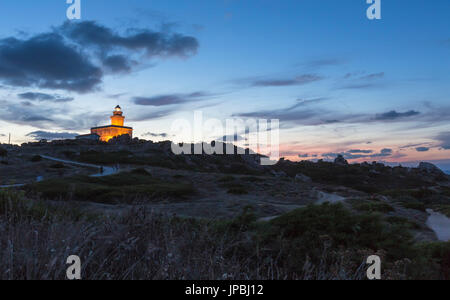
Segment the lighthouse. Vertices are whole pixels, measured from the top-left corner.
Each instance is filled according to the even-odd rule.
[[[114,110],[112,116],[110,116],[111,121],[111,125],[91,128],[91,135],[98,135],[101,141],[107,142],[113,138],[123,135],[129,135],[132,139],[133,132],[133,128],[124,126],[125,117],[123,114],[121,107],[117,105]]]

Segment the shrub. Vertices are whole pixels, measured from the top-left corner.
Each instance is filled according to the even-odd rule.
[[[180,198],[192,195],[195,191],[192,185],[186,182],[171,182],[154,179],[148,172],[143,169],[138,169],[131,172],[102,177],[76,176],[65,178],[52,179],[32,184],[26,187],[29,194],[40,194],[44,199],[63,200],[71,200],[88,201],[113,204],[123,202],[129,203],[137,200],[156,199],[165,197],[174,198]]]
[[[371,201],[351,201],[352,207],[354,209],[359,211],[368,212],[377,212],[386,213],[391,212],[396,210],[390,205],[388,203]]]
[[[40,155],[36,155],[34,156],[29,160],[32,162],[38,162],[42,161],[42,157]]]
[[[8,155],[8,151],[5,149],[0,147],[0,157],[6,157]]]
[[[425,212],[426,210],[426,208],[424,204],[420,202],[404,202],[400,204],[404,207],[404,208],[417,210]]]

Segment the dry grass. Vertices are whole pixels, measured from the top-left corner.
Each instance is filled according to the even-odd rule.
[[[329,239],[324,238],[321,249],[316,249],[319,253],[319,260],[303,256],[302,265],[294,271],[286,259],[285,246],[271,248],[270,244],[264,244],[256,235],[257,230],[251,228],[251,218],[244,214],[239,218],[231,222],[206,221],[169,217],[150,213],[142,207],[135,207],[122,216],[113,218],[97,215],[85,215],[67,203],[51,204],[37,200],[29,201],[22,193],[0,191],[0,280],[22,279],[45,280],[62,280],[66,278],[66,259],[72,255],[79,255],[82,263],[82,279],[103,280],[133,280],[137,279],[188,280],[278,280],[290,279],[327,280],[336,280],[365,279],[365,258],[375,253],[362,249],[341,249],[331,248]],[[391,279],[409,278],[402,270],[388,273]],[[286,241],[282,241],[280,245],[285,245]]]
[[[314,266],[307,260],[302,274],[290,274],[278,266],[277,257],[264,252],[246,231],[224,230],[217,230],[217,223],[212,221],[199,221],[170,218],[160,215],[149,214],[141,207],[136,207],[120,218],[109,219],[102,216],[85,218],[81,217],[65,204],[56,206],[28,201],[21,194],[3,192],[0,197],[0,279],[37,279],[42,280],[65,279],[67,266],[66,259],[71,255],[78,255],[82,262],[82,278],[99,280],[104,279],[184,279],[189,280],[214,279],[348,279],[361,278],[364,273],[360,268],[347,273],[348,267],[345,259],[335,260],[331,266],[325,258],[322,265]]]

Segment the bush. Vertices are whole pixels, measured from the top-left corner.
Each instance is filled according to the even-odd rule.
[[[424,204],[419,202],[404,202],[400,204],[404,207],[404,208],[417,210],[425,212],[426,210],[426,208]]]
[[[55,169],[61,169],[65,168],[65,165],[63,163],[59,162],[60,163],[56,163],[50,166],[50,168]]]
[[[0,147],[0,157],[6,157],[8,155],[8,151],[5,149]]]
[[[170,182],[153,179],[151,175],[144,169],[138,169],[131,172],[102,177],[76,176],[65,178],[52,179],[32,184],[26,187],[29,194],[40,194],[44,199],[61,200],[70,200],[89,201],[103,203],[114,204],[122,202],[130,203],[136,200],[142,200],[155,199],[167,197],[172,198],[180,198],[192,195],[195,191],[192,185],[186,182]]]
[[[34,156],[29,160],[32,162],[38,162],[42,161],[42,157],[40,155],[36,155]]]
[[[234,187],[230,188],[227,192],[227,193],[232,194],[239,195],[248,194],[248,191],[243,187]]]
[[[371,201],[362,201],[364,202],[358,201],[351,201],[352,207],[354,209],[359,211],[368,212],[375,212],[386,213],[391,212],[396,210],[390,205],[388,203]]]
[[[313,263],[319,263],[325,248],[329,250],[338,250],[341,246],[345,249],[370,249],[374,251],[383,250],[387,252],[387,258],[391,261],[407,256],[414,241],[404,225],[386,225],[378,214],[366,214],[354,215],[339,204],[334,205],[324,204],[320,206],[309,206],[292,212],[270,221],[268,226],[263,227],[261,231],[262,241],[270,245],[274,252],[282,251],[283,255],[284,266],[290,268],[292,272],[300,272],[305,262],[305,258],[309,257]]]

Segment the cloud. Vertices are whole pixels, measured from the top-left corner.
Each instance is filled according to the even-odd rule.
[[[450,132],[441,132],[436,138],[440,143],[440,145],[443,149],[450,150]]]
[[[133,98],[133,102],[138,105],[149,106],[157,106],[155,107],[181,104],[185,104],[190,102],[194,102],[206,100],[210,95],[204,92],[194,92],[196,93],[184,94],[174,94],[162,95],[151,97],[137,97]]]
[[[256,87],[273,87],[294,86],[304,85],[306,84],[322,80],[324,78],[317,75],[311,74],[304,74],[291,79],[269,79],[255,80],[251,82],[250,83],[251,86]]]
[[[379,158],[392,156],[394,150],[387,148],[384,149],[382,149],[379,153],[375,153],[374,154],[372,150],[350,150],[345,152],[337,153],[324,153],[323,152],[322,157],[329,159],[333,159],[337,157],[338,155],[342,155],[344,158],[349,160],[367,158],[365,159]]]
[[[145,112],[138,115],[134,116],[128,119],[131,121],[137,122],[144,121],[159,119],[163,118],[172,114],[175,110],[176,109],[168,109],[164,110],[148,112]]]
[[[142,136],[156,137],[159,138],[167,138],[169,135],[166,133],[158,133],[160,134],[148,132],[146,134],[145,132]]]
[[[418,152],[426,152],[430,150],[430,148],[426,147],[417,147],[416,150]]]
[[[376,115],[375,119],[378,120],[393,120],[402,118],[406,118],[419,115],[421,113],[413,110],[412,110],[402,113],[400,113],[394,110],[388,112]]]
[[[66,130],[85,130],[90,128],[100,122],[104,121],[108,113],[97,113],[87,112],[77,113],[65,106],[56,106],[58,107],[43,105],[37,106],[28,102],[19,103],[0,100],[0,104],[3,108],[2,112],[0,115],[0,120],[20,125],[25,125],[37,127],[41,129],[49,129],[53,130],[57,129]]]
[[[102,82],[102,72],[100,68],[96,66],[76,47],[69,45],[60,34],[53,33],[41,34],[24,40],[20,40],[12,37],[0,40],[0,81],[7,85],[25,87],[34,87],[52,89],[60,89],[82,93],[91,91]]]
[[[93,21],[87,21],[83,22],[67,22],[59,29],[66,36],[77,42],[81,45],[95,47],[103,51],[110,51],[119,49],[134,50],[132,51],[140,50],[144,51],[147,57],[168,57],[172,56],[187,57],[196,54],[199,44],[196,38],[177,33],[157,32],[146,29],[128,29],[126,34],[122,35],[109,28],[101,25]]]
[[[386,76],[384,72],[374,73],[365,75],[364,72],[357,72],[355,73],[348,73],[344,76],[344,80],[340,89],[369,89],[373,88],[380,87],[381,83],[378,81]],[[352,81],[351,83],[347,83],[350,78]]]
[[[384,71],[379,73],[374,73],[364,76],[363,76],[359,79],[364,80],[371,80],[383,78],[385,75]]]
[[[55,132],[39,131],[35,131],[30,133],[29,133],[25,136],[33,138],[35,140],[40,140],[44,139],[49,140],[68,139],[72,139],[79,134],[67,132]]]
[[[247,140],[246,138],[240,135],[236,134],[232,135],[224,136],[221,138],[217,140],[221,141],[226,142],[232,141],[235,142]]]
[[[354,150],[349,150],[348,152],[353,154],[354,153],[361,154],[359,153],[368,154],[373,153],[373,150],[366,150],[356,149],[352,149]]]
[[[26,93],[18,94],[18,97],[22,99],[34,101],[47,101],[59,103],[64,102],[70,102],[74,100],[74,98],[72,97],[62,97],[58,95],[53,95],[44,93],[28,92]]]
[[[128,58],[123,55],[110,55],[112,56],[108,56],[103,59],[103,65],[109,72],[116,73],[124,72],[126,73],[131,72],[132,68],[132,63]]]
[[[125,30],[126,34],[122,35],[109,28],[92,21],[67,22],[61,26],[53,28],[48,32],[21,38],[11,37],[0,39],[0,82],[8,86],[63,90],[81,93],[88,93],[99,89],[105,74],[131,72],[135,66],[148,66],[148,60],[158,58],[179,57],[186,58],[195,54],[199,46],[198,42],[195,38],[177,33],[151,31],[147,29],[131,29]]]

